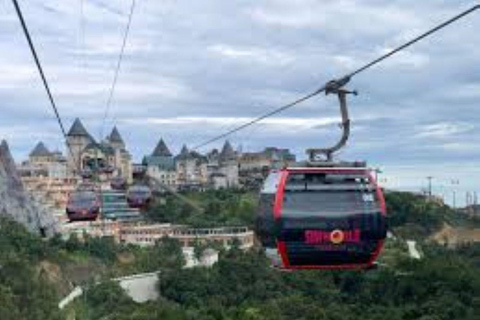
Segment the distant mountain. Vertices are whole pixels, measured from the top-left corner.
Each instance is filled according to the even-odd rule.
[[[33,200],[25,191],[16,168],[15,163],[9,149],[7,142],[3,140],[0,145],[0,216],[4,215],[12,217],[13,219],[27,227],[30,231],[47,235],[51,235],[55,233],[56,229],[55,221],[54,217],[36,204]]]

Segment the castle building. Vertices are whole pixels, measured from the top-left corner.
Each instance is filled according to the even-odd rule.
[[[282,149],[273,147],[269,147],[260,152],[250,152],[242,153],[239,159],[239,176],[240,184],[245,187],[254,190],[258,190],[261,186],[265,178],[271,169],[280,169],[291,165],[296,162],[296,157],[287,149]]]
[[[259,172],[267,170],[274,168],[281,168],[295,163],[296,159],[294,154],[290,153],[289,149],[283,149],[272,147],[266,147],[263,151],[259,152],[253,152],[243,153],[239,159],[239,168],[240,172]]]
[[[78,118],[74,122],[67,135],[68,168],[68,172],[73,175],[77,175],[85,171],[94,170],[98,169],[103,174],[124,177],[130,183],[132,179],[132,170],[131,157],[130,153],[126,150],[126,146],[117,128],[115,126],[107,139],[98,143],[88,132]]]
[[[143,158],[142,165],[146,168],[146,172],[147,176],[155,179],[164,185],[175,188],[177,175],[175,168],[175,162],[173,156],[165,143],[163,139],[160,139],[152,154]]]
[[[233,149],[229,141],[226,141],[220,153],[215,149],[207,154],[207,171],[210,186],[216,189],[223,188],[233,188],[239,186],[239,166],[237,153]]]
[[[23,162],[18,168],[19,172],[22,177],[39,177],[62,178],[67,177],[67,167],[66,163],[67,161],[63,155],[58,151],[50,152],[43,142],[39,142],[30,153],[28,161]]]
[[[181,150],[180,154],[175,157],[175,165],[177,177],[177,185],[180,190],[184,189],[203,189],[207,186],[208,182],[207,163],[207,158],[195,151],[189,151],[187,147],[184,145]]]

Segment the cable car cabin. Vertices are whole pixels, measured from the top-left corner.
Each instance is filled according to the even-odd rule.
[[[84,169],[86,170],[82,170],[80,174],[83,179],[91,179],[93,176],[93,171],[89,169]]]
[[[127,186],[127,182],[125,178],[121,177],[115,177],[111,179],[110,184],[111,188],[114,190],[125,190]]]
[[[91,221],[96,219],[100,211],[100,198],[98,193],[94,191],[84,189],[86,190],[77,190],[70,194],[67,205],[66,210],[70,222],[75,221]]]
[[[384,198],[368,168],[328,168],[289,168],[271,172],[265,181],[260,200],[260,206],[256,221],[257,233],[267,253],[273,260],[274,265],[283,269],[344,269],[367,268],[372,266],[382,247],[386,234],[386,212]]]
[[[134,185],[129,188],[127,192],[127,201],[130,207],[133,208],[143,208],[148,206],[150,202],[152,197],[152,193],[149,187],[144,185]]]

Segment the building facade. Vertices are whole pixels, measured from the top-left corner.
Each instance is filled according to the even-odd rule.
[[[38,177],[59,178],[63,178],[67,177],[67,159],[58,151],[50,152],[43,142],[39,142],[29,154],[29,159],[18,166],[18,169],[21,177]]]
[[[230,141],[226,141],[220,153],[215,149],[207,154],[207,172],[210,186],[216,189],[225,188],[234,188],[239,186],[239,167],[238,156],[229,142]]]
[[[157,145],[153,151],[150,156],[145,156],[142,163],[146,171],[147,176],[156,180],[162,184],[167,186],[171,188],[175,188],[177,184],[177,174],[175,166],[175,162],[173,156],[165,143],[163,139],[160,139]]]
[[[105,175],[124,177],[129,183],[132,179],[132,166],[130,153],[127,151],[126,146],[117,128],[115,126],[110,135],[104,141],[98,142],[90,135],[78,118],[74,122],[67,135],[67,144],[68,156],[68,172],[72,175],[77,175],[83,172],[97,170]]]
[[[239,170],[242,172],[260,172],[265,170],[269,170],[273,168],[280,168],[288,166],[296,162],[296,158],[294,154],[290,153],[289,149],[284,149],[272,147],[269,147],[260,152],[252,152],[244,153],[240,156],[239,161]]]
[[[175,156],[176,179],[178,189],[196,189],[198,190],[206,188],[208,185],[207,158],[195,151],[189,151],[187,147],[184,145],[179,155]]]

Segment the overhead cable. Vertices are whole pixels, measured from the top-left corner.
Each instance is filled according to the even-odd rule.
[[[12,0],[18,17],[20,21],[23,31],[28,43],[30,50],[32,54],[39,73],[48,96],[49,100],[62,134],[66,142],[67,140],[67,134],[61,117],[57,107],[56,103],[52,94],[47,80],[42,67],[40,60],[38,56],[32,40],[27,26],[22,13],[21,9],[17,0]],[[70,145],[67,142],[67,146],[71,155],[73,155]]]
[[[106,120],[108,116],[111,106],[113,99],[116,86],[124,55],[126,45],[131,26],[133,14],[134,14],[136,4],[136,0],[132,0],[128,17],[128,19],[124,34],[120,51],[117,62],[111,87],[110,86],[109,95],[106,104],[105,111],[102,122],[100,134],[100,139],[103,139],[103,132]]]
[[[480,5],[476,5],[447,20],[424,33],[403,44],[374,60],[353,71],[346,75],[335,80],[330,81],[318,89],[292,102],[277,108],[269,112],[243,124],[224,133],[216,136],[206,141],[195,146],[193,150],[198,149],[222,139],[259,122],[267,118],[291,108],[323,92],[343,86],[350,81],[352,77],[368,69],[386,59],[427,37],[480,8]]]

